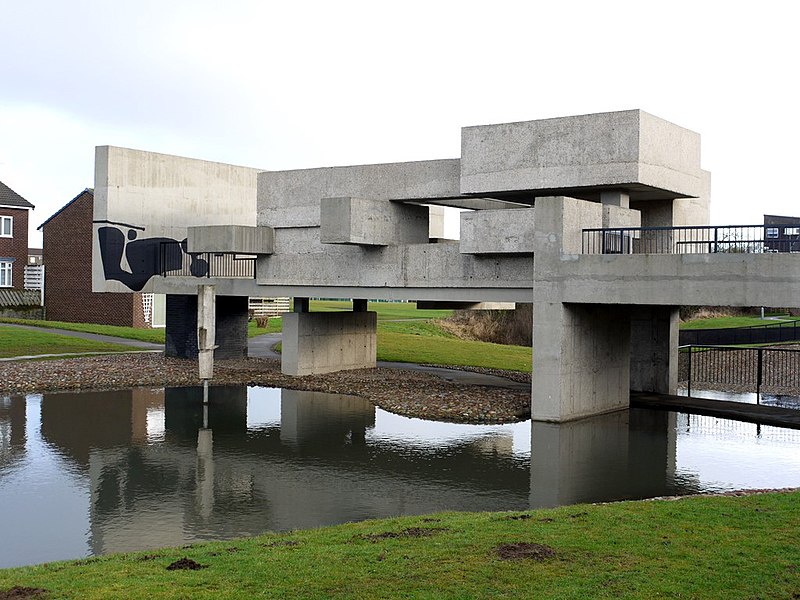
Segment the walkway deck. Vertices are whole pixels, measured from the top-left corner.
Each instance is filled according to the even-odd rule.
[[[632,392],[630,396],[630,403],[631,407],[665,410],[710,416],[787,428],[800,429],[800,410],[738,402],[643,392]]]

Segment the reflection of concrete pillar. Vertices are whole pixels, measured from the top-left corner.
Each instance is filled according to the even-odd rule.
[[[675,436],[674,419],[669,413],[657,411],[621,411],[562,424],[531,422],[531,472],[530,505],[534,508],[589,502],[649,497],[674,493]]]
[[[672,306],[636,306],[631,311],[631,375],[630,388],[635,391],[648,391],[672,394],[677,394],[678,362],[678,336],[679,308]]]
[[[376,367],[376,345],[377,317],[375,312],[341,312],[321,313],[294,312],[283,314],[282,353],[281,369],[284,374],[297,376],[326,373],[349,369],[372,368]]]
[[[212,514],[214,506],[214,472],[213,449],[213,437],[211,429],[203,428],[198,430],[197,449],[196,497],[199,511],[199,513],[203,518],[208,519]]]
[[[629,343],[630,325],[624,307],[605,305],[585,305],[539,302],[534,305],[533,339],[532,420],[560,422],[622,409],[628,407],[630,376],[629,368],[630,354]]]
[[[284,389],[281,392],[281,441],[290,444],[309,444],[320,440],[343,439],[349,436],[352,444],[364,443],[367,428],[374,428],[376,408],[373,404],[361,397]]]

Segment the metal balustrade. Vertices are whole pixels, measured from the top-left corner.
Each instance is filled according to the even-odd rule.
[[[180,242],[162,242],[160,246],[160,275],[166,277],[173,277],[180,276],[184,277],[213,278],[254,279],[256,256],[231,253],[219,253],[211,252],[191,253],[185,252]]]
[[[696,254],[719,253],[783,253],[800,252],[800,228],[795,224],[690,226],[670,227],[643,227],[599,228],[582,230],[582,254]]]

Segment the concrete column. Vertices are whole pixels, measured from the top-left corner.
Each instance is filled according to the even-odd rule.
[[[368,299],[353,299],[352,304],[353,312],[367,312],[368,304]]]
[[[679,308],[674,306],[636,306],[631,309],[631,370],[630,389],[636,391],[648,391],[672,394],[677,394],[678,364],[678,340]]]
[[[376,349],[377,313],[373,312],[315,312],[302,313],[294,312],[283,314],[282,351],[281,367],[284,374],[297,376],[319,374],[351,369],[376,367]]]
[[[200,378],[206,380],[213,378],[213,365],[216,331],[216,296],[214,286],[208,285],[198,285],[197,329],[198,365]]]
[[[630,325],[626,307],[607,305],[564,304],[557,302],[536,302],[534,306],[533,335],[532,418],[537,421],[561,422],[627,408],[629,404],[630,362]]]

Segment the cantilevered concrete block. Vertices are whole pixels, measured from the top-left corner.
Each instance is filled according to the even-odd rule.
[[[625,111],[494,125],[462,128],[461,193],[466,194],[521,191],[538,191],[538,195],[566,195],[596,201],[602,189],[615,188],[625,190],[632,200],[696,197],[702,193],[702,179],[700,169],[700,135],[638,110]]]
[[[368,246],[384,246],[404,244],[427,243],[429,235],[428,208],[424,206],[404,204],[380,200],[346,197],[340,198],[322,198],[320,208],[320,241],[324,244],[346,244]]]
[[[272,227],[250,227],[231,225],[220,225],[216,226],[209,226],[189,227],[187,237],[187,251],[191,253],[201,252],[234,253],[264,255],[273,253],[274,235]]]
[[[528,208],[501,210],[487,210],[468,212],[460,213],[461,225],[460,253],[465,254],[532,254],[534,250],[534,208]]]

